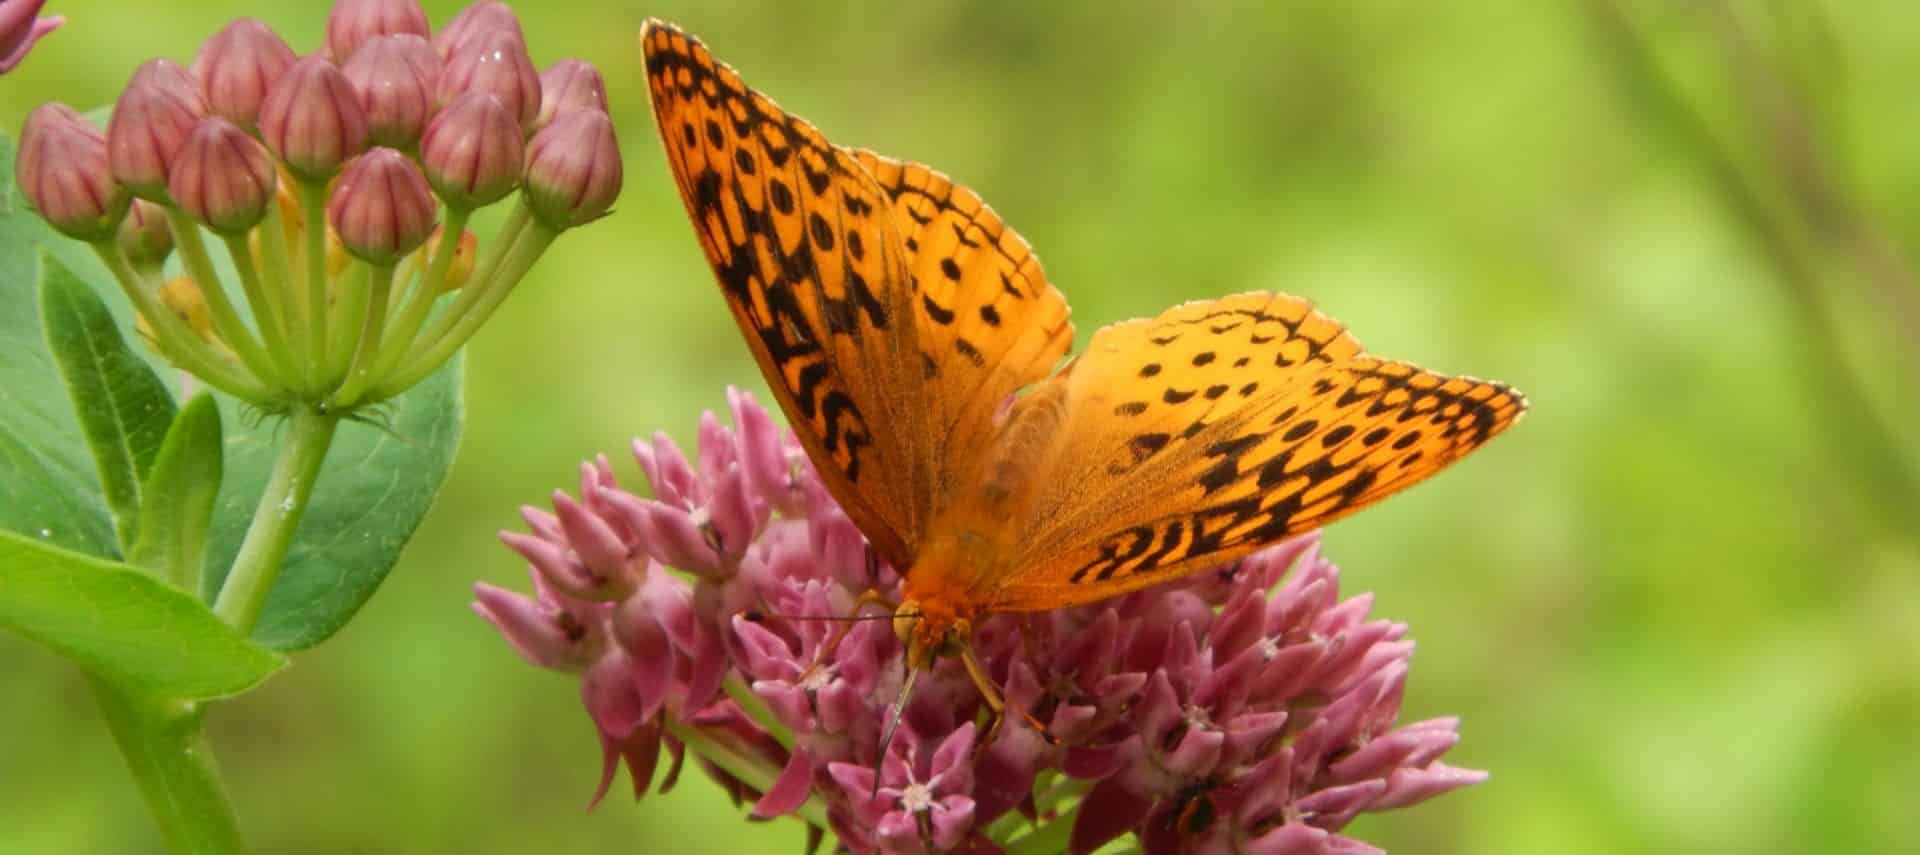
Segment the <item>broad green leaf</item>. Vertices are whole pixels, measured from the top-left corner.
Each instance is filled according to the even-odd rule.
[[[130,547],[136,539],[142,506],[141,491],[176,409],[170,393],[152,369],[129,349],[104,301],[57,260],[43,254],[41,286],[41,314],[48,345],[63,378],[93,457],[122,548]]]
[[[162,697],[200,699],[230,696],[254,686],[285,665],[285,657],[236,634],[195,597],[134,567],[89,556],[8,532],[0,532],[0,626],[43,644],[116,685]]]
[[[103,296],[124,331],[130,328],[130,314],[109,275],[87,247],[55,233],[29,211],[12,184],[14,145],[0,134],[0,355],[0,446],[0,528],[99,556],[114,557],[120,553],[105,495],[83,431],[42,329],[37,291],[43,251]]]
[[[201,393],[180,410],[167,434],[145,485],[138,537],[129,554],[129,563],[156,571],[188,591],[199,591],[211,521],[222,478],[223,441],[220,414],[211,394]]]
[[[316,484],[313,497],[253,635],[256,641],[283,651],[299,650],[321,642],[341,628],[376,590],[430,506],[451,465],[463,422],[460,356],[448,366],[370,415],[384,417],[382,425],[349,422],[340,428]],[[267,480],[279,444],[280,422],[270,418],[227,440],[227,475],[215,517],[209,578],[216,587],[231,564]],[[238,414],[227,412],[229,425]]]

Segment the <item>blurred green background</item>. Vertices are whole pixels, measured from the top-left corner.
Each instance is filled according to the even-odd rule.
[[[1073,305],[1081,333],[1183,300],[1267,287],[1311,296],[1379,353],[1514,382],[1534,405],[1522,426],[1449,474],[1332,529],[1327,538],[1351,590],[1377,591],[1377,613],[1409,622],[1420,645],[1406,716],[1463,715],[1464,741],[1448,759],[1493,772],[1487,784],[1417,808],[1360,821],[1353,834],[1400,853],[1920,852],[1920,385],[1920,191],[1920,18],[1906,2],[1551,2],[1183,4],[874,3],[842,6],[736,1],[532,4],[520,10],[536,62],[578,55],[604,69],[626,157],[627,186],[615,216],[564,238],[470,349],[468,436],[446,491],[385,588],[349,628],[265,688],[214,713],[214,741],[258,852],[633,852],[736,844],[743,851],[798,851],[803,837],[792,821],[752,825],[697,773],[670,795],[583,811],[600,759],[573,680],[525,667],[465,605],[475,578],[524,589],[523,568],[493,537],[603,450],[631,478],[628,439],[661,427],[684,440],[729,383],[764,389],[704,266],[654,138],[633,36],[645,14],[675,19],[832,139],[932,163],[975,188],[1028,237]],[[39,648],[0,637],[0,853],[155,852],[153,828],[78,674]],[[0,120],[11,132],[40,100],[105,105],[143,57],[189,58],[202,38],[236,15],[260,16],[304,52],[320,43],[325,7],[287,0],[143,4],[54,1],[70,22],[0,85]],[[426,3],[437,25],[458,5]]]

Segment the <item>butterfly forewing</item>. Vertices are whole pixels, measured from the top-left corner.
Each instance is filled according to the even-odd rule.
[[[911,565],[931,519],[962,496],[994,443],[996,411],[1018,389],[1043,378],[1072,344],[1066,302],[1047,281],[1028,245],[973,192],[927,167],[832,145],[816,129],[747,86],[697,40],[664,23],[649,22],[641,35],[655,114],[681,194],[730,307],[795,431],[835,496],[885,559],[903,571]]]
[[[923,387],[908,291],[908,261],[883,190],[847,153],[829,145],[814,128],[745,86],[731,69],[713,59],[701,42],[668,26],[652,23],[641,33],[649,87],[667,156],[696,230],[732,312],[793,428],[831,491],[886,560],[908,567],[930,503],[931,480],[919,442],[924,409],[914,394]]]
[[[974,192],[924,165],[896,160],[863,150],[854,150],[853,156],[879,183],[891,199],[895,225],[910,258],[912,299],[926,385],[935,391],[927,396],[931,449],[935,461],[969,462],[981,460],[994,436],[994,417],[1009,394],[1044,378],[1072,344],[1073,332],[1065,299],[1049,283],[1026,241],[1006,225]],[[949,465],[940,467],[934,498],[936,513],[958,497],[977,472]]]
[[[1289,536],[1325,525],[1431,475],[1508,427],[1524,410],[1524,399],[1501,384],[1448,376],[1362,354],[1356,341],[1305,301],[1283,295],[1247,294],[1177,307],[1154,319],[1103,328],[1064,378],[1066,417],[1034,471],[1033,498],[1025,504],[1027,524],[999,572],[983,577],[976,595],[991,609],[1042,609],[1099,599],[1233,560]]]

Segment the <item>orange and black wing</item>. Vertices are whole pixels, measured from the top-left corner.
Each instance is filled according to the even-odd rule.
[[[976,595],[992,610],[1044,609],[1101,599],[1231,561],[1288,537],[1331,523],[1431,476],[1508,428],[1525,411],[1524,397],[1503,384],[1449,376],[1365,354],[1344,328],[1301,299],[1281,294],[1253,293],[1177,306],[1155,318],[1102,328],[1068,373],[1053,382],[1064,384],[1066,417],[1045,451],[1035,455],[1033,496],[1024,503],[1026,524],[1002,570],[982,580]]]
[[[777,399],[835,497],[887,560],[903,569],[910,566],[929,521],[960,493],[994,439],[993,414],[1015,391],[1046,376],[1072,342],[1067,305],[1047,281],[1026,243],[973,192],[926,167],[832,145],[813,127],[747,86],[696,39],[667,24],[650,20],[641,35],[653,108],[681,195],[724,294]]]

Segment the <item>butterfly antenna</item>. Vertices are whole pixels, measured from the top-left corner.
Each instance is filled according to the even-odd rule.
[[[849,623],[878,620],[892,620],[895,616],[891,614],[878,614],[839,616],[817,615],[792,615],[767,612],[756,609],[747,609],[740,614],[749,622],[758,623],[770,619],[805,621],[820,621]]]
[[[909,699],[918,676],[922,669],[918,667],[910,667],[897,699],[890,711],[889,719],[883,731],[879,746],[879,758],[876,762],[870,798],[876,797],[885,757],[896,729],[900,722],[905,705]]]

